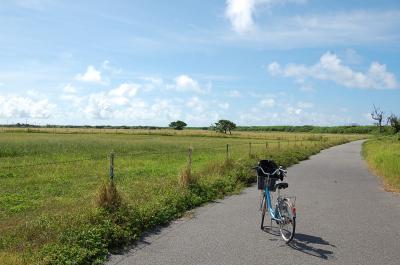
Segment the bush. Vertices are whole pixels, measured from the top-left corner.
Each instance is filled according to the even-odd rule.
[[[98,206],[109,211],[114,211],[120,207],[122,202],[121,196],[120,196],[114,183],[112,182],[104,182],[101,186],[99,191],[98,193],[97,202]]]
[[[181,186],[181,187],[186,188],[195,183],[196,183],[197,180],[195,176],[192,174],[191,169],[189,166],[186,166],[181,172],[179,176],[179,182]]]

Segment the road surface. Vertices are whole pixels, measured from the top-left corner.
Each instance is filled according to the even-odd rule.
[[[258,210],[259,193],[255,186],[245,189],[242,194],[230,197],[194,210],[193,215],[176,221],[166,227],[152,233],[145,237],[133,248],[120,255],[113,255],[107,264],[111,265],[138,264],[142,265],[149,264],[159,265],[166,264],[183,265],[194,264],[209,265],[258,264],[375,264],[400,265],[400,196],[383,191],[378,178],[370,173],[360,155],[362,141],[357,141],[325,150],[307,160],[288,168],[288,178],[289,188],[284,192],[297,196],[296,206],[297,210],[297,234],[290,245],[286,245],[277,234],[276,228],[270,233],[260,230],[260,214]]]

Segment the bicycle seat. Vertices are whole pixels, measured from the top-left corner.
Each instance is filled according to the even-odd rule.
[[[288,188],[288,183],[282,182],[275,184],[274,188],[277,189],[283,189]]]

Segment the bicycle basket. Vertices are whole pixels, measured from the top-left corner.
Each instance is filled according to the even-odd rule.
[[[271,174],[276,171],[276,170],[278,167],[276,163],[272,160],[260,160],[258,163],[258,164],[263,170],[265,172],[269,174]],[[263,190],[265,187],[265,179],[267,176],[260,170],[262,169],[257,169],[257,180],[258,188],[259,190]],[[267,185],[268,185],[270,190],[273,190],[276,180],[273,180],[269,179]]]
[[[278,168],[274,160],[270,160],[266,159],[265,160],[261,160],[258,162],[258,166],[262,168],[266,173],[271,174],[275,172]],[[264,175],[264,177],[266,177],[263,172],[259,169],[257,171],[258,176],[259,175]]]

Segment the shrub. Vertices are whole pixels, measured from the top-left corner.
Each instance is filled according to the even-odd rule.
[[[97,202],[98,206],[109,211],[114,211],[120,207],[122,202],[121,196],[120,196],[114,183],[114,182],[105,182],[101,185],[97,198]]]
[[[181,172],[179,176],[179,182],[181,186],[181,187],[186,188],[190,186],[191,185],[195,184],[197,180],[197,178],[192,174],[191,169],[189,166],[186,166]]]

